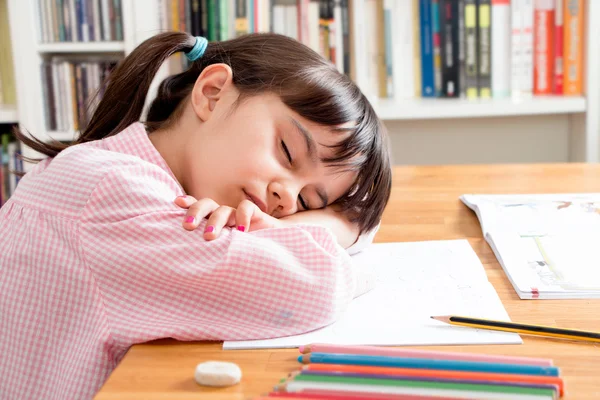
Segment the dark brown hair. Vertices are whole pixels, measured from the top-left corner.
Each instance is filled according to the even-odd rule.
[[[265,33],[245,35],[228,41],[209,43],[204,55],[185,71],[167,78],[160,84],[156,98],[151,103],[145,123],[149,132],[169,126],[178,116],[178,110],[190,93],[196,80],[206,66],[217,63],[226,63],[233,70],[233,81],[240,94],[239,102],[250,96],[271,92],[278,95],[285,105],[303,117],[318,124],[331,127],[333,131],[349,133],[335,146],[335,157],[323,161],[334,167],[348,168],[358,172],[357,179],[351,188],[334,203],[353,221],[359,225],[361,232],[369,231],[377,225],[390,196],[391,186],[391,166],[385,129],[367,99],[349,77],[339,72],[334,65],[301,43],[282,35]],[[148,90],[156,73],[165,60],[175,53],[190,51],[196,39],[184,32],[168,32],[154,36],[141,44],[117,66],[108,78],[106,90],[88,125],[77,140],[70,144],[44,142],[16,131],[17,137],[28,146],[49,157],[54,157],[68,146],[100,139],[115,135],[133,123],[140,120]]]

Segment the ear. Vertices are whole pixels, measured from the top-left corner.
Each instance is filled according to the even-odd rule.
[[[213,64],[206,67],[198,77],[194,85],[191,95],[191,101],[192,107],[197,116],[204,122],[208,120],[214,112],[218,102],[222,100],[233,90],[232,70],[228,64]]]

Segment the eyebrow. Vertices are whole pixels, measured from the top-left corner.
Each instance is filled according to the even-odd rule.
[[[290,118],[292,122],[297,129],[297,132],[301,134],[305,140],[307,149],[308,155],[312,162],[315,163],[318,161],[316,151],[316,144],[309,131],[302,125],[298,121],[293,118]]]
[[[301,124],[295,119],[290,117],[290,119],[294,126],[298,129],[295,130],[304,138],[306,145],[309,159],[316,164],[318,161],[316,150],[316,144],[309,131]],[[316,188],[317,194],[322,202],[322,207],[325,208],[329,203],[328,196],[324,189],[320,186]]]

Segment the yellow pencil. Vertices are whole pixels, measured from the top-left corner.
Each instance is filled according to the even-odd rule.
[[[431,316],[432,319],[454,325],[483,329],[511,332],[530,335],[558,338],[585,341],[600,342],[600,332],[595,332],[569,329],[565,329],[552,327],[509,322],[458,316]]]

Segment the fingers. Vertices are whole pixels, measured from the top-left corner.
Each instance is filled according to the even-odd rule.
[[[182,202],[185,201],[190,203],[193,199],[193,204],[186,206],[189,207],[185,217],[184,218],[183,227],[187,230],[192,230],[196,229],[199,224],[205,217],[219,208],[219,206],[216,202],[211,199],[207,198],[197,201],[191,197],[192,200],[178,200]]]
[[[248,200],[243,200],[238,206],[235,212],[235,223],[237,226],[238,231],[247,232],[250,230],[250,225],[253,217],[257,210],[260,211],[256,205],[252,202]]]
[[[193,196],[185,195],[187,196],[180,196],[175,199],[175,204],[182,208],[188,208],[197,201]]]
[[[235,225],[235,214],[236,210],[230,207],[226,206],[221,206],[212,212],[212,213],[207,222],[204,233],[204,238],[207,240],[211,240],[216,238],[220,235],[221,231],[224,226],[231,226]]]

